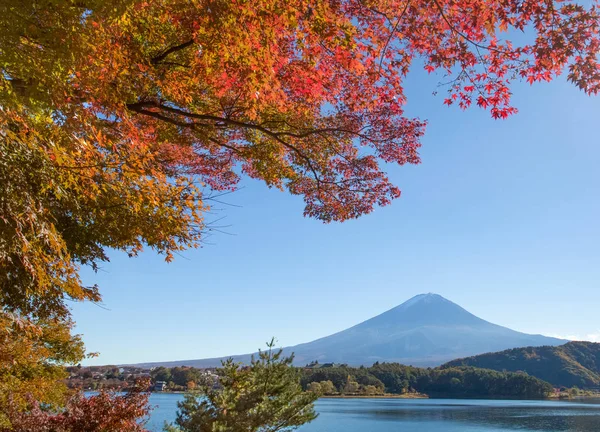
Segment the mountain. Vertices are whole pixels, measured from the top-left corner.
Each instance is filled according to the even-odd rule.
[[[315,361],[322,363],[345,363],[351,365],[369,365],[375,362],[393,362],[421,366],[436,366],[453,359],[489,352],[524,346],[559,345],[567,342],[560,339],[522,333],[488,322],[475,316],[456,304],[439,295],[430,293],[419,295],[388,311],[343,331],[316,340],[311,342],[284,348],[286,354],[295,353],[295,364],[302,365]],[[180,366],[211,367],[220,365],[220,358],[167,362],[146,363],[138,365],[143,367],[164,366]],[[237,361],[248,362],[251,354],[232,357]]]
[[[500,352],[484,354],[472,357],[460,359],[446,363],[443,367],[471,366],[502,371],[522,371],[557,386],[588,388],[600,387],[600,343],[584,342],[571,342],[557,347],[553,346],[531,347],[511,349]]]

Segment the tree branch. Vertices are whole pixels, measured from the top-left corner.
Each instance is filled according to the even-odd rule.
[[[143,114],[184,127],[189,127],[195,123],[180,122],[153,111],[146,110],[144,107],[153,107],[170,113],[179,115],[190,118],[205,120],[228,124],[242,128],[257,130],[274,139],[282,145],[296,154],[305,161],[308,167],[313,174],[316,182],[320,184],[320,178],[317,171],[313,165],[311,159],[295,146],[282,139],[281,136],[286,135],[294,137],[293,133],[274,132],[259,125],[253,124],[211,115],[191,113],[175,108],[149,101],[140,102],[126,105],[128,109]],[[294,136],[298,138],[302,138],[302,136]]]
[[[187,41],[178,45],[173,46],[165,50],[161,53],[153,57],[150,61],[154,65],[158,64],[168,56],[173,53],[184,49],[190,46],[195,42],[191,39]]]

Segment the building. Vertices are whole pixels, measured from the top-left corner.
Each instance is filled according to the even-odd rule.
[[[153,391],[164,391],[166,387],[167,383],[164,381],[157,381],[154,385]]]

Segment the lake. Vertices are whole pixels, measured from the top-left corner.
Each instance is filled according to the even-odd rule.
[[[600,432],[600,400],[584,400],[576,402],[564,401],[465,400],[447,399],[321,399],[315,404],[319,417],[313,422],[300,428],[300,432],[503,432],[508,431],[531,432]],[[149,402],[156,407],[147,426],[151,432],[160,432],[165,421],[174,421],[177,401],[182,399],[183,395],[153,393]]]

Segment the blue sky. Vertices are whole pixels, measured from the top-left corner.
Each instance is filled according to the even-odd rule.
[[[274,335],[283,346],[305,342],[339,331],[391,308],[420,293],[435,291],[484,319],[526,332],[600,341],[600,199],[599,97],[588,97],[561,78],[551,84],[514,85],[514,101],[521,112],[505,121],[492,120],[487,112],[475,108],[464,112],[442,106],[443,95],[431,96],[438,79],[420,74],[407,80],[408,114],[430,121],[421,151],[422,165],[388,168],[391,177],[404,193],[398,201],[356,221],[327,225],[302,217],[303,200],[266,187],[257,181],[244,180],[242,189],[225,199],[236,207],[221,206],[230,235],[216,234],[202,249],[187,251],[169,265],[149,250],[134,260],[115,252],[98,274],[83,269],[84,282],[100,284],[105,308],[90,304],[74,304],[73,313],[89,350],[101,353],[87,364],[109,364],[201,358],[253,352]]]

